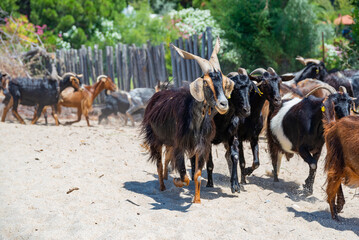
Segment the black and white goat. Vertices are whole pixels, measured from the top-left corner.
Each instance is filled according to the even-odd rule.
[[[211,57],[209,61],[200,57],[189,53],[173,46],[180,56],[186,59],[195,59],[200,66],[203,72],[203,76],[190,83],[189,88],[172,89],[158,92],[151,98],[145,111],[141,132],[144,137],[144,145],[148,147],[150,155],[150,160],[156,163],[160,185],[160,190],[164,190],[165,186],[163,181],[162,146],[166,147],[168,151],[166,156],[172,163],[180,174],[180,178],[175,178],[174,183],[177,187],[188,186],[189,180],[186,171],[184,154],[186,153],[189,157],[195,156],[195,192],[194,203],[200,203],[201,171],[208,157],[209,153],[210,145],[215,133],[215,129],[213,118],[216,113],[225,114],[229,108],[227,99],[231,94],[234,85],[233,81],[222,74],[217,56],[220,47],[218,38]]]
[[[282,106],[278,108],[270,108],[268,119],[267,136],[269,149],[273,167],[274,181],[278,181],[278,175],[283,154],[286,154],[290,158],[295,153],[299,154],[309,166],[309,175],[305,182],[304,189],[304,193],[310,195],[313,191],[313,185],[318,162],[324,142],[323,131],[323,118],[329,118],[334,116],[338,119],[350,114],[350,109],[352,105],[352,98],[344,91],[338,93],[333,87],[327,85],[325,86],[320,86],[314,89],[303,99],[295,98],[283,102]],[[331,94],[325,98],[316,98],[310,94],[321,88],[327,89]]]

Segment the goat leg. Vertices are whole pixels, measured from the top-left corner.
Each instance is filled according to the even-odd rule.
[[[303,186],[305,195],[311,195],[313,192],[313,186],[316,172],[317,164],[317,159],[319,158],[320,154],[321,151],[315,153],[314,156],[311,155],[309,150],[305,147],[301,146],[299,149],[299,153],[300,155],[309,166],[309,174],[306,180],[305,179],[305,183]]]
[[[52,115],[55,121],[56,126],[60,125],[59,124],[59,122],[57,114],[57,105],[51,105],[52,111]],[[46,125],[47,123],[47,118],[45,119],[46,121]]]
[[[39,105],[36,111],[36,115],[34,119],[32,120],[31,124],[35,124],[40,117],[44,108],[44,107],[43,105]]]
[[[184,154],[180,150],[176,149],[173,150],[175,161],[176,159],[176,166],[177,170],[180,174],[180,178],[174,178],[173,181],[175,186],[178,187],[188,186],[190,181],[187,175],[186,170],[184,158]]]
[[[191,166],[191,176],[192,180],[194,180],[195,168],[195,156],[193,156],[190,158]]]
[[[78,114],[78,119],[74,121],[66,122],[66,125],[70,125],[74,123],[80,122],[81,120],[82,115],[82,111],[81,107],[78,107],[77,116]]]
[[[11,96],[10,100],[5,107],[4,107],[2,116],[1,121],[2,122],[4,122],[8,111],[13,105],[13,99]]]
[[[336,204],[337,202],[336,209],[337,213],[340,213],[342,210],[345,203],[345,200],[341,184],[340,184],[337,194],[337,199]]]
[[[207,178],[208,178],[206,187],[211,187],[215,186],[213,184],[213,175],[212,177],[214,165],[213,163],[212,152],[212,148],[210,152],[209,151],[209,156],[207,164],[206,163],[207,169]]]
[[[203,163],[203,158],[196,154],[195,167],[196,171],[194,176],[195,188],[195,196],[193,202],[194,203],[201,203],[200,196],[201,181],[202,179],[201,174],[201,170],[203,166],[204,162]]]
[[[335,199],[338,194],[342,193],[341,184],[340,178],[336,176],[328,176],[327,181],[327,187],[326,191],[327,195],[327,200],[329,204],[331,213],[332,219],[339,221],[338,217],[338,206],[335,205]],[[339,207],[339,208],[343,208],[341,207],[343,206]]]
[[[229,147],[228,145],[227,151],[230,151],[230,156],[232,163],[231,182],[231,189],[232,193],[236,192],[240,192],[240,186],[238,180],[238,173],[237,169],[239,157],[239,151],[238,147],[239,143],[237,138],[235,137],[234,137],[232,142],[231,143]]]
[[[272,164],[273,168],[273,172],[274,182],[279,182],[278,176],[281,164],[281,160],[282,160],[283,153],[278,151],[279,150],[273,150],[273,152],[271,152]]]
[[[172,147],[166,147],[165,156],[164,174],[162,175],[164,175],[164,179],[167,180],[168,178],[168,165],[172,157],[172,153],[173,149]]]
[[[244,154],[243,149],[243,142],[241,141],[240,140],[238,146],[239,158],[239,162],[241,173],[241,184],[246,184],[246,175],[249,175],[245,173],[247,173],[247,168],[245,168],[246,163],[245,162]]]
[[[25,122],[24,121],[18,113],[17,111],[18,103],[19,99],[14,99],[14,101],[12,111],[13,114],[18,120],[21,124],[25,124]]]

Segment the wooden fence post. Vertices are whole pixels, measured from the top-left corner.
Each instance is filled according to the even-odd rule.
[[[212,30],[211,27],[207,27],[206,29],[207,35],[207,40],[208,56],[208,60],[211,57],[213,50],[212,32],[210,31]]]
[[[186,61],[187,81],[193,81],[194,79],[192,77],[192,66],[191,68],[192,62],[194,60],[186,60],[185,63]],[[189,39],[185,39],[185,51],[192,53],[190,49],[190,44]]]
[[[206,41],[206,32],[203,32],[202,35],[201,46],[202,44],[201,53],[201,57],[205,59],[207,59],[206,52],[206,44],[207,46]]]
[[[180,56],[181,70],[181,74],[182,80],[181,78],[182,83],[184,81],[190,81],[187,78],[186,73],[186,69],[185,60],[181,57]],[[185,49],[183,47],[183,40],[181,36],[178,40],[179,40],[179,45],[177,46],[181,49]]]
[[[195,35],[193,35],[193,53],[198,56],[199,56],[198,45],[198,37],[195,33]],[[195,78],[193,80],[201,76],[201,72],[202,72],[197,62],[195,61],[194,60],[195,72]]]
[[[151,45],[149,40],[147,43],[147,47],[146,45],[145,48],[147,56],[147,68],[149,73],[150,85],[152,87],[153,87],[157,84],[156,80],[154,64],[153,57],[153,55],[151,51]]]

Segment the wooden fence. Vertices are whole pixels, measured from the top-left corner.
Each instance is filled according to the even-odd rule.
[[[182,85],[183,81],[191,82],[200,77],[202,73],[201,69],[198,64],[195,60],[186,60],[179,56],[175,50],[171,48],[171,53],[172,73],[174,85],[178,87]],[[211,27],[207,27],[206,31],[201,34],[203,35],[199,38],[196,34],[187,39],[183,42],[182,38],[177,39],[173,44],[181,49],[199,56],[208,60],[211,55],[213,50],[213,40],[211,31]]]
[[[93,84],[96,80],[97,76],[104,74],[110,76],[118,85],[119,89],[127,91],[133,88],[144,87],[154,87],[158,81],[168,81],[168,75],[165,60],[165,48],[163,43],[158,46],[151,46],[149,41],[148,43],[139,48],[134,45],[118,44],[114,47],[110,46],[105,47],[105,52],[95,44],[94,48],[82,46],[81,49],[64,49],[56,51],[57,59],[57,70],[60,75],[66,72],[73,72],[84,75],[84,83],[88,85]],[[96,103],[102,103],[104,99],[104,95],[102,92]]]
[[[133,88],[144,87],[154,87],[158,81],[164,82],[169,80],[168,74],[165,61],[165,47],[163,43],[158,46],[152,46],[149,41],[140,48],[133,45],[128,45],[119,43],[115,47],[107,46],[104,51],[95,44],[94,48],[82,46],[81,49],[64,49],[56,51],[57,63],[57,70],[60,75],[66,72],[73,72],[84,75],[84,83],[91,86],[96,80],[97,76],[104,74],[110,76],[118,85],[119,89],[127,91]],[[180,57],[176,51],[171,48],[172,80],[176,87],[181,87],[184,81],[190,82],[201,76],[202,72],[199,66],[195,60],[186,60]],[[207,59],[211,56],[213,49],[213,40],[210,26],[206,30],[200,37],[194,35],[184,40],[180,38],[174,41],[174,45],[189,52]],[[104,93],[102,93],[95,103],[103,103],[104,99]]]

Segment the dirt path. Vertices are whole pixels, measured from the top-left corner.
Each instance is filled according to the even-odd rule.
[[[314,195],[307,197],[301,197],[300,190],[308,173],[308,167],[297,155],[288,162],[283,160],[279,183],[274,183],[268,172],[272,172],[264,140],[260,145],[261,166],[249,179],[241,193],[232,194],[229,187],[229,176],[222,146],[215,147],[213,153],[215,166],[214,171],[215,188],[206,188],[203,180],[201,195],[203,204],[195,205],[191,203],[194,192],[193,181],[188,188],[179,189],[173,186],[172,179],[177,173],[171,173],[169,180],[165,182],[167,190],[160,193],[155,164],[147,163],[147,156],[141,153],[138,129],[129,127],[97,126],[91,128],[85,127],[85,121],[73,126],[43,126],[40,121],[39,125],[20,125],[16,123],[0,123],[0,239],[190,239],[194,238],[201,239],[359,239],[359,196],[355,194],[357,190],[344,187],[346,201],[340,224],[331,220],[324,193],[323,154],[321,158],[314,189]],[[252,161],[250,149],[246,144],[245,153],[249,165]],[[188,173],[190,168],[187,160]]]

